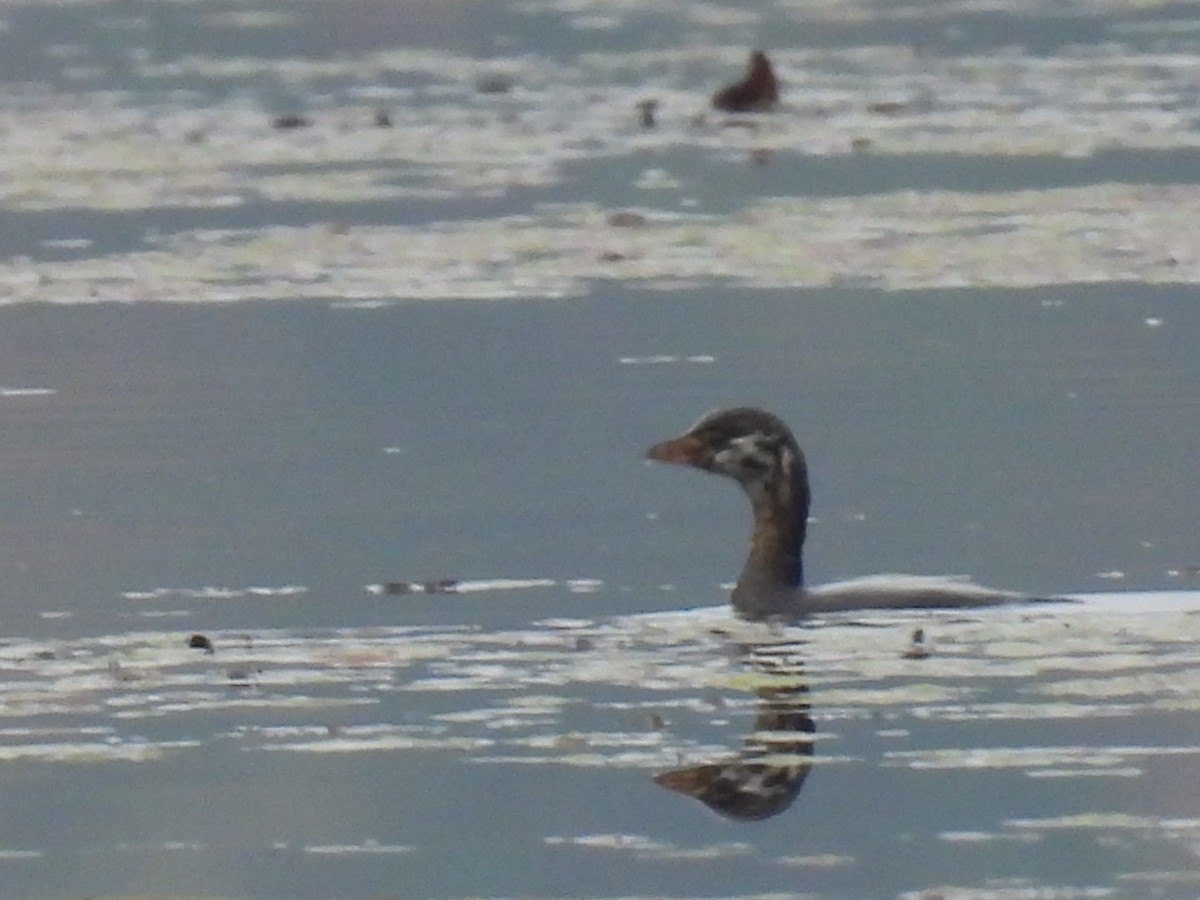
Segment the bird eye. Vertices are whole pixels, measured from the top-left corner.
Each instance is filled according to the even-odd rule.
[[[763,440],[763,436],[757,433],[741,435],[731,440],[723,454],[730,463],[747,475],[760,475],[770,470],[773,464],[774,448],[770,443]]]
[[[740,461],[742,468],[748,472],[757,473],[761,473],[767,471],[769,467],[769,463],[761,457],[755,456],[745,456]]]

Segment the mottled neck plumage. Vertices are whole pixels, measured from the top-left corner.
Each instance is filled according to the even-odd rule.
[[[803,582],[802,554],[810,502],[810,494],[804,457],[798,453],[779,477],[745,489],[750,498],[754,520],[749,552],[733,594],[734,605],[741,611],[753,615],[797,609]]]

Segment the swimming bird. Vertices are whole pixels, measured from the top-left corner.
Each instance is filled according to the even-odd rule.
[[[779,101],[778,83],[769,59],[763,51],[755,50],[750,55],[745,76],[739,81],[729,85],[715,93],[711,99],[711,105],[716,109],[731,112],[743,112],[766,111],[775,107]]]
[[[702,417],[683,434],[653,445],[646,454],[652,460],[689,466],[735,479],[750,501],[754,520],[749,552],[732,594],[734,609],[747,618],[801,618],[811,613],[873,609],[972,608],[1027,602],[1046,602],[1060,598],[1039,598],[1015,592],[996,590],[955,578],[885,575],[853,579],[810,588],[804,586],[802,555],[811,497],[805,456],[789,427],[777,416],[757,408],[743,407],[719,410]]]

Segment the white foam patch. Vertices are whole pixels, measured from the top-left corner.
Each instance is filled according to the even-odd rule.
[[[729,842],[691,847],[681,847],[673,843],[660,841],[641,835],[626,833],[590,834],[572,836],[548,836],[543,839],[548,846],[572,846],[607,851],[615,851],[629,853],[639,859],[672,860],[709,860],[748,855],[754,851],[752,845],[744,842]],[[773,900],[783,900],[784,895],[772,895]],[[748,900],[753,900],[752,895],[745,895]]]
[[[127,741],[110,743],[64,742],[58,743],[13,745],[0,747],[0,761],[7,762],[30,760],[45,762],[80,763],[113,762],[143,762],[160,759],[166,752],[201,746],[199,741],[186,741],[142,742]]]
[[[365,854],[370,855],[391,855],[415,852],[416,848],[410,845],[389,845],[381,844],[373,840],[369,840],[359,844],[315,845],[304,846],[303,852],[316,855],[327,855],[344,856]]]
[[[623,365],[656,365],[676,363],[709,364],[716,362],[714,356],[701,354],[685,356],[663,355],[631,356],[619,357],[618,362]]]
[[[1195,760],[1200,748],[1180,741],[1084,746],[1056,731],[1074,722],[1193,716],[1200,675],[1195,647],[1200,645],[1200,591],[1076,593],[1073,603],[963,610],[839,613],[798,627],[748,622],[735,616],[728,605],[617,618],[552,617],[503,631],[440,625],[206,632],[203,647],[186,631],[137,631],[50,641],[0,638],[0,700],[7,726],[0,730],[0,760],[39,760],[49,764],[148,763],[218,741],[251,753],[281,752],[330,758],[368,754],[447,753],[478,763],[623,768],[646,772],[723,759],[733,743],[756,737],[763,746],[795,737],[755,718],[761,690],[798,690],[797,701],[811,705],[820,723],[813,765],[885,765],[897,771],[940,769],[1011,771],[1016,778],[1137,778],[1175,760]],[[932,721],[953,737],[917,752],[894,739],[869,758],[836,752],[844,721],[868,721],[893,735],[926,733]],[[1046,747],[995,747],[991,731],[971,731],[973,723],[1038,722]],[[426,702],[404,703],[405,719],[348,724],[394,707],[384,697],[426,693],[436,710],[421,714]],[[146,741],[146,722],[190,722],[187,742]],[[925,630],[930,655],[920,660],[904,658],[915,625]],[[503,589],[554,584],[550,579],[500,579],[476,583]],[[611,703],[579,703],[580,691],[596,691]],[[714,741],[713,727],[736,735]]]
[[[316,754],[331,754],[377,752],[391,752],[409,750],[443,750],[464,752],[484,749],[492,745],[491,741],[478,739],[425,737],[413,735],[392,734],[364,737],[333,737],[323,740],[267,745],[260,749],[272,751],[289,751]]]
[[[513,591],[555,586],[558,582],[554,579],[540,578],[494,578],[492,579],[446,579],[430,581],[401,581],[368,584],[363,587],[368,593],[380,595],[486,593],[490,592]]]
[[[551,579],[540,578],[524,579],[512,579],[499,578],[495,579],[465,580],[456,583],[455,590],[462,593],[521,590],[554,586],[557,582]]]
[[[0,849],[0,860],[9,861],[13,861],[39,858],[43,856],[43,851],[37,850]]]
[[[92,246],[94,242],[91,238],[65,238],[61,239],[49,239],[40,241],[41,245],[48,248],[65,249],[86,249]]]
[[[1194,48],[1178,22],[1114,23],[1158,32],[1154,40],[1062,44],[1051,54],[963,42],[931,65],[900,45],[779,48],[771,54],[782,73],[803,73],[804,86],[772,116],[755,116],[752,129],[705,109],[705,94],[745,65],[745,45],[682,41],[634,52],[597,48],[562,61],[520,51],[483,60],[442,47],[388,48],[285,63],[287,81],[301,97],[311,90],[320,101],[306,108],[307,128],[273,128],[270,116],[228,86],[277,76],[283,63],[270,55],[133,54],[131,76],[147,84],[184,80],[215,100],[208,105],[166,98],[151,110],[138,107],[84,60],[52,57],[79,90],[45,92],[35,85],[12,85],[0,100],[0,120],[20,124],[36,109],[37,129],[10,127],[1,166],[7,206],[20,211],[226,209],[256,202],[354,204],[394,200],[499,197],[514,189],[569,185],[581,161],[652,158],[661,164],[626,177],[660,208],[638,213],[640,227],[613,228],[614,211],[598,204],[549,203],[524,214],[389,227],[322,223],[297,228],[208,229],[159,235],[135,251],[98,254],[71,236],[45,243],[78,258],[51,260],[19,255],[0,261],[0,303],[317,301],[360,310],[396,299],[555,298],[588,294],[596,280],[617,278],[664,289],[716,281],[775,287],[871,284],[895,290],[970,285],[1020,286],[1107,281],[1200,283],[1200,253],[1188,238],[1200,204],[1198,185],[1101,183],[1042,190],[989,191],[907,190],[846,197],[776,196],[753,199],[730,215],[673,212],[696,202],[693,179],[672,170],[680,147],[741,169],[749,162],[787,166],[789,157],[840,159],[972,157],[1084,158],[1108,150],[1193,150],[1200,146]],[[557,3],[568,25],[639,21],[644,3]],[[746,11],[680,3],[680,21],[725,21]],[[363,73],[398,71],[429,80],[422,88],[383,86]],[[830,17],[879,16],[879,3],[827,4]],[[635,107],[650,91],[660,107],[655,128],[640,127]],[[505,87],[502,115],[482,86]],[[965,0],[938,9],[976,7]]]
[[[351,300],[337,301],[330,303],[330,308],[337,310],[375,310],[388,308],[395,305],[395,301],[382,299],[364,299],[362,300]]]
[[[1064,599],[1078,601],[1079,606],[1066,606],[1059,608],[1063,614],[1069,614],[1074,608],[1081,612],[1107,612],[1122,615],[1139,615],[1151,613],[1200,613],[1200,591],[1123,591],[1076,593],[1064,595]]]
[[[301,585],[283,585],[281,586],[250,586],[239,588],[208,586],[197,588],[157,588],[147,591],[126,591],[121,595],[124,599],[133,601],[192,600],[231,600],[252,597],[285,597],[298,596],[306,593],[308,589]]]

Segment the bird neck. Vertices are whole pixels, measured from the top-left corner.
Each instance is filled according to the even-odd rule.
[[[810,497],[804,465],[798,464],[788,477],[750,493],[754,521],[749,552],[733,594],[734,605],[742,612],[753,616],[773,613],[797,605],[803,581],[802,547],[805,539]]]

